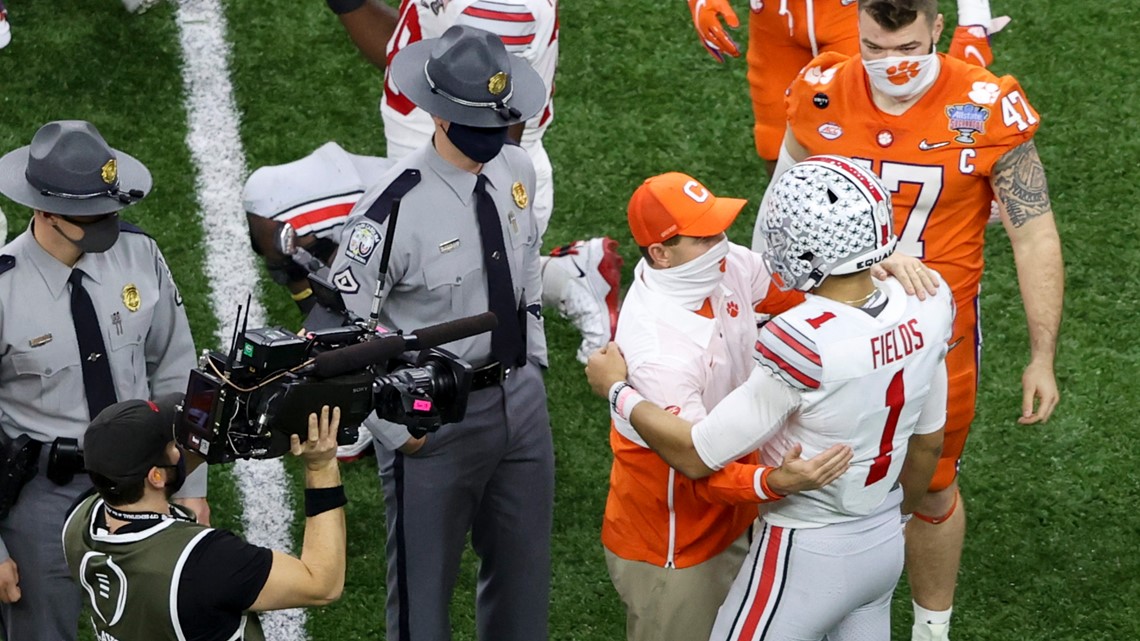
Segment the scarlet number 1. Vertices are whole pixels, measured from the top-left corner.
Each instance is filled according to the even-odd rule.
[[[893,440],[905,399],[905,394],[903,378],[903,370],[900,369],[891,380],[886,393],[886,405],[889,411],[880,443],[879,454],[873,461],[865,485],[869,486],[874,483],[885,478],[890,466],[893,447]]]

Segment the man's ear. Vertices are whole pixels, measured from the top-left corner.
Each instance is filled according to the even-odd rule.
[[[944,29],[944,16],[940,12],[936,17],[934,21],[933,41],[936,48]]]
[[[661,243],[653,243],[646,248],[654,267],[661,268],[667,268],[671,266],[671,253],[667,247]]]
[[[157,489],[161,489],[165,487],[167,480],[163,469],[156,466],[150,469],[146,477],[149,484],[150,484]]]

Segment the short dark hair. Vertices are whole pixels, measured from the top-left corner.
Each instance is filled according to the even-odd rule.
[[[678,244],[682,236],[680,235],[675,235],[669,238],[668,238],[660,243],[666,246],[674,246]],[[639,250],[643,258],[648,262],[653,262],[648,251],[648,246],[639,246]]]
[[[107,504],[117,507],[138,502],[143,498],[146,481],[145,477],[129,481],[114,481],[94,472],[88,472],[92,482],[99,494]]]
[[[858,7],[860,11],[866,11],[878,25],[889,31],[896,31],[912,24],[920,14],[925,16],[932,26],[938,15],[938,0],[859,0]]]

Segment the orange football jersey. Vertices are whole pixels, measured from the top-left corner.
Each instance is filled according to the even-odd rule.
[[[1017,81],[1010,76],[997,77],[985,69],[939,54],[942,69],[932,88],[903,114],[896,116],[881,112],[873,101],[861,58],[826,52],[806,66],[789,88],[786,100],[789,125],[796,140],[811,154],[836,154],[855,158],[873,169],[892,193],[895,229],[900,251],[923,259],[946,279],[959,302],[976,296],[983,267],[983,240],[993,197],[990,180],[995,162],[1008,151],[1032,138],[1039,124],[1039,116],[1030,105]]]

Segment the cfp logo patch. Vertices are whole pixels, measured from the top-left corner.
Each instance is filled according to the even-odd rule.
[[[80,578],[81,584],[88,594],[93,610],[98,615],[108,627],[117,624],[125,610],[125,603],[128,589],[127,580],[124,573],[111,557],[103,553],[91,551],[85,554],[80,565]]]
[[[371,256],[380,243],[381,237],[379,231],[367,223],[358,223],[352,231],[345,249],[345,255],[350,259],[361,264],[367,264]]]

